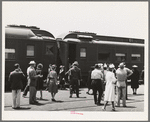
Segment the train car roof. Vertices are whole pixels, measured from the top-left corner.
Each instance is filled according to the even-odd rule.
[[[63,40],[68,39],[66,38],[78,39],[82,40],[86,40],[90,42],[91,40],[104,41],[118,42],[133,43],[137,43],[144,44],[144,39],[129,38],[122,37],[118,37],[108,36],[96,35],[96,33],[82,32],[74,31],[70,31],[72,32],[65,33],[57,37],[60,38]]]
[[[5,34],[6,38],[14,38],[29,39],[39,39],[41,40],[46,39],[50,39],[55,40],[55,38],[50,32],[43,30],[38,29],[40,28],[32,28],[34,27],[29,28],[23,27],[25,28],[21,27],[17,26],[18,27],[10,26],[6,26],[5,29]]]
[[[88,43],[93,44],[98,44],[111,45],[116,45],[120,46],[118,45],[122,46],[120,45],[126,46],[130,46],[143,47],[145,46],[145,44],[137,43],[121,42],[116,42],[108,41],[98,40],[100,41],[95,40],[91,40],[93,41],[89,41]],[[71,38],[67,38],[61,41],[66,42],[71,42],[80,43],[84,43],[86,42],[79,39]]]

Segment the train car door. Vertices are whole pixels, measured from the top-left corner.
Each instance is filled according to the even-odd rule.
[[[75,60],[76,62],[76,44],[74,43],[69,43],[68,46],[68,57],[69,65],[71,65]]]

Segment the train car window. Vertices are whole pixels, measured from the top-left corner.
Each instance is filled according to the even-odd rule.
[[[86,48],[80,48],[80,57],[82,58],[86,58]]]
[[[34,46],[32,45],[27,45],[27,56],[34,56]]]
[[[54,53],[54,45],[46,45],[46,55],[53,55]]]
[[[141,55],[139,54],[131,54],[131,60],[134,61],[141,61]]]
[[[116,53],[116,60],[120,62],[121,61],[126,61],[127,58],[125,53]]]
[[[101,61],[108,61],[110,56],[110,53],[98,53],[98,60]]]
[[[6,47],[5,52],[5,59],[14,60],[15,58],[15,49],[10,48],[12,49],[7,49]]]

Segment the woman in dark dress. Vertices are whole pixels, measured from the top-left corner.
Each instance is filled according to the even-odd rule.
[[[139,88],[139,77],[140,75],[138,70],[137,69],[138,66],[134,65],[132,66],[133,68],[133,74],[130,76],[131,80],[131,87],[133,91],[133,94],[136,94],[137,88]]]
[[[36,73],[38,75],[39,75],[41,76],[37,78],[37,90],[40,90],[40,99],[44,99],[42,97],[44,96],[42,96],[43,82],[43,74],[42,70],[43,66],[40,62],[37,66]]]

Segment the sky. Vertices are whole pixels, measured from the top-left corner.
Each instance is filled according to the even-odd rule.
[[[6,1],[2,3],[2,17],[3,27],[10,24],[23,25],[32,26],[36,26],[43,30],[46,30],[53,34],[56,38],[64,33],[71,31],[93,32],[99,35],[124,37],[137,38],[148,40],[148,2],[98,2],[100,1],[94,2],[59,2],[52,1],[46,2],[14,2]]]

